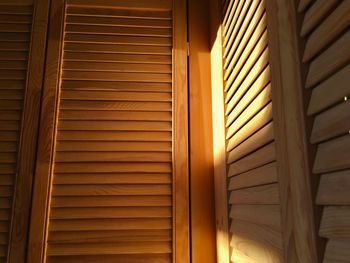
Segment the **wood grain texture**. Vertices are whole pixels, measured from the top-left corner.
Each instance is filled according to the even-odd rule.
[[[323,237],[330,239],[335,239],[350,238],[350,206],[326,206],[323,211],[319,234]]]
[[[336,240],[330,240],[327,245],[323,263],[340,262],[347,262],[350,256],[349,248],[350,246],[350,240],[348,239],[338,239],[340,240],[334,239]]]

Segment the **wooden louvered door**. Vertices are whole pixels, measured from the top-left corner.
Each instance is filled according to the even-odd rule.
[[[281,218],[278,180],[276,164],[273,107],[270,78],[269,51],[267,33],[267,24],[265,8],[265,1],[225,1],[223,9],[223,56],[225,113],[228,189],[229,198],[230,236],[230,246],[232,250],[230,258],[232,262],[282,262],[283,252],[283,244],[281,234]]]
[[[41,92],[46,36],[46,26],[41,24],[47,22],[48,9],[45,1],[15,0],[8,1],[4,0],[0,2],[0,262],[24,262],[28,228],[33,174],[34,170]],[[38,11],[37,5],[42,5]]]
[[[51,20],[44,92],[44,97],[47,101],[42,110],[42,126],[39,144],[38,167],[36,176],[42,178],[35,186],[31,232],[28,262],[131,262],[163,262],[188,262],[187,123],[186,8],[185,1],[157,0],[102,1],[52,0]]]
[[[316,201],[317,205],[323,206],[319,231],[320,236],[327,239],[327,243],[323,262],[348,262],[350,258],[350,203],[350,107],[349,98],[350,100],[350,30],[350,1],[300,1],[299,10],[304,17],[300,34],[307,42],[303,51],[303,61],[308,67],[304,86],[311,94],[310,100],[305,101],[308,105],[306,114],[312,118],[312,128],[309,142],[316,148],[316,156],[312,165],[314,176],[320,179]]]

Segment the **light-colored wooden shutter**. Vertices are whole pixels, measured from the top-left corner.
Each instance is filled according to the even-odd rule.
[[[52,156],[45,152],[45,142],[39,142],[39,155],[48,155],[44,163],[46,171],[37,171],[37,177],[43,174],[45,183],[38,182],[35,191],[31,243],[40,245],[29,250],[29,262],[122,262],[188,262],[187,133],[186,27],[185,20],[186,7],[183,1],[137,1],[67,1],[53,0],[51,10],[51,23],[44,98],[51,98],[48,109],[54,112],[48,121],[49,131],[41,130],[43,136],[48,132],[46,140],[52,145]],[[40,192],[50,187],[49,196],[43,199]],[[44,235],[36,236],[36,229]],[[47,225],[47,234],[45,229],[40,222]],[[51,64],[56,70],[52,75]],[[44,246],[45,253],[40,254]],[[57,94],[57,105],[54,99]],[[37,222],[35,214],[40,218]]]
[[[283,245],[281,231],[281,214],[276,159],[272,98],[271,93],[269,55],[265,1],[223,1],[223,47],[224,89],[226,137],[226,152],[229,202],[230,232],[230,244],[232,251],[230,257],[232,262],[282,262],[283,254]]]
[[[347,262],[350,257],[350,162],[350,104],[348,100],[350,96],[350,33],[349,29],[350,23],[350,2],[346,0],[342,1],[300,1],[299,9],[304,15],[301,31],[301,36],[305,38],[306,42],[303,54],[303,62],[308,65],[305,84],[305,88],[309,90],[311,94],[307,109],[307,115],[312,118],[313,124],[310,141],[316,148],[316,155],[313,165],[314,176],[320,177],[316,203],[323,206],[319,235],[327,240],[326,249],[323,262]]]
[[[45,40],[46,26],[41,25],[47,20],[47,6],[43,1],[16,0],[12,1],[1,1],[0,6],[0,241],[0,262],[24,262],[29,218],[32,184],[34,169],[42,83],[43,65],[45,53]],[[40,10],[36,7],[40,4]],[[40,19],[40,27],[37,26]]]

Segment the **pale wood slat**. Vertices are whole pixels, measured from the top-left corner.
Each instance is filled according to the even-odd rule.
[[[339,138],[329,141],[319,145],[317,151],[316,157],[313,169],[313,173],[322,173],[340,170],[346,169],[350,168],[350,136],[349,134]]]
[[[154,218],[150,219],[146,218],[141,219],[137,218],[131,218],[127,219],[92,219],[70,220],[51,220],[51,231],[71,231],[78,230],[82,231],[97,230],[108,230],[147,229],[171,229],[172,225],[171,223],[171,219],[166,218],[162,219]]]
[[[272,141],[274,138],[274,127],[272,122],[271,122],[258,131],[235,148],[228,153],[227,163],[232,163],[260,148]]]
[[[322,217],[319,234],[323,237],[330,239],[350,238],[350,206],[326,206],[323,211]]]
[[[154,37],[148,37],[126,36],[114,36],[94,35],[90,35],[66,33],[65,38],[65,42],[78,43],[84,43],[107,44],[119,44],[138,45],[142,45],[165,46],[172,46],[172,38]],[[14,36],[9,36],[5,39],[11,40],[12,39],[16,40],[19,38]],[[23,41],[28,40],[23,35]]]
[[[117,162],[171,162],[172,158],[170,153],[148,152],[101,152],[76,152],[72,153],[68,152],[57,152],[55,158],[55,162],[89,162],[94,161]],[[8,154],[5,157],[1,153],[0,156],[4,157],[4,158],[0,160],[12,161],[16,158],[12,155]]]
[[[311,135],[311,143],[317,143],[337,136],[342,135],[349,133],[350,129],[350,102],[344,102],[316,116],[315,118]]]
[[[230,217],[234,220],[238,220],[253,223],[255,224],[268,226],[277,231],[281,231],[281,220],[280,205],[232,205],[230,209]]]
[[[48,244],[48,255],[51,256],[60,255],[58,256],[69,255],[86,255],[125,254],[132,254],[155,253],[169,253],[172,251],[172,247],[171,242],[134,242],[130,243],[124,242],[118,243],[112,243],[80,244]]]
[[[307,40],[304,52],[303,59],[304,62],[309,61],[313,57],[336,38],[339,34],[349,27],[350,23],[350,15],[349,17],[350,9],[350,1],[343,1],[320,25],[315,31],[311,33]]]
[[[96,219],[103,218],[101,219],[114,218],[170,218],[172,213],[171,207],[124,207],[120,208],[55,208],[51,210],[50,215],[50,219]]]
[[[348,47],[350,44],[350,31],[348,31],[340,38],[333,44],[321,54],[312,61],[310,65],[309,70],[306,81],[306,88],[310,88],[314,86],[322,81],[347,64],[350,60],[350,53]]]
[[[325,254],[323,262],[324,263],[345,262],[347,262],[350,257],[350,249],[349,251],[350,243],[350,239],[333,239],[329,241],[328,242],[326,248]]]
[[[131,163],[133,164],[127,163],[112,163],[100,162],[78,163],[65,163],[59,162],[61,163],[56,163],[55,172],[60,173],[102,173],[106,172],[110,173],[125,172],[140,173],[144,172],[157,173],[170,173],[172,170],[171,164],[167,163]]]
[[[161,37],[172,37],[172,30],[165,28],[157,28],[149,27],[151,28],[123,27],[116,26],[112,27],[111,26],[93,25],[75,25],[67,24],[65,30],[66,33],[90,34],[103,35],[110,35],[115,36],[117,35],[130,36]],[[0,31],[1,29],[1,23],[0,25]]]
[[[76,174],[64,173],[65,174],[55,173],[53,183],[55,185],[84,185],[113,184],[167,184],[171,184],[172,180],[171,173],[147,173],[143,171],[140,173],[103,173],[74,173]]]
[[[228,13],[227,20],[225,21],[224,19],[222,35],[226,38],[228,34],[229,36],[229,30],[233,27],[238,16],[243,7],[243,5],[245,1],[234,1],[234,4],[230,9]]]
[[[272,120],[272,103],[270,103],[265,107],[258,113],[247,123],[232,137],[227,141],[227,151],[230,151],[241,143],[247,138],[249,137]]]
[[[277,182],[277,171],[276,162],[271,163],[251,170],[247,172],[241,174],[230,178],[229,183],[228,189],[230,190],[234,190],[256,186],[274,183]]]
[[[241,173],[246,172],[255,168],[257,168],[271,162],[275,160],[275,153],[276,155],[275,148],[275,143],[271,143],[266,146],[247,156],[234,163],[229,165],[229,169],[228,174],[229,177],[237,175]]]
[[[308,109],[308,116],[319,112],[337,103],[344,101],[344,97],[347,96],[350,98],[350,85],[348,85],[350,78],[350,64],[340,70],[323,82],[317,86],[313,89]]]
[[[108,255],[104,255],[72,256],[50,256],[46,259],[48,263],[79,263],[83,262],[90,263],[101,263],[99,262],[108,263],[122,262],[135,263],[172,263],[172,253],[165,253],[163,254],[128,254]]]
[[[301,36],[305,36],[311,32],[322,20],[329,12],[336,5],[343,0],[328,0],[326,1],[317,1],[309,8],[305,14],[301,30]]]
[[[163,229],[156,229],[152,230],[127,230],[105,231],[57,231],[49,233],[48,241],[52,244],[57,243],[93,243],[102,242],[107,240],[110,242],[117,242],[150,241],[171,241],[172,237],[171,230]],[[101,208],[108,212],[109,209],[113,210],[115,208]],[[148,208],[134,207],[133,209],[150,209]],[[163,208],[157,208],[160,209],[170,209],[170,207],[165,207]],[[70,209],[63,209],[66,211],[74,210],[74,208]],[[95,208],[85,208],[91,210]],[[129,208],[122,208],[127,210],[131,208]],[[58,208],[53,209],[57,210]]]
[[[317,198],[317,204],[322,205],[350,205],[350,170],[346,170],[344,171],[327,174],[322,174],[318,189]]]
[[[67,151],[75,152],[77,151],[96,152],[100,151],[105,152],[109,151],[114,152],[130,151],[141,152],[147,151],[146,152],[152,151],[159,152],[171,152],[172,148],[171,142],[154,142],[150,141],[138,142],[133,141],[119,142],[108,142],[108,140],[98,142],[92,141],[58,141],[56,151]]]
[[[274,184],[266,185],[247,188],[231,191],[230,194],[229,203],[232,204],[242,205],[245,204],[247,205],[258,204],[272,205],[279,204],[279,191],[278,184],[276,183]]]
[[[166,132],[144,131],[106,131],[102,132],[94,131],[59,131],[57,137],[58,140],[63,141],[136,141],[151,141],[149,142],[156,141],[163,141],[168,142],[172,141],[172,136],[171,132]]]

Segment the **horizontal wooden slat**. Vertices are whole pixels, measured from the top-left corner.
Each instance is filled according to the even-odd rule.
[[[0,130],[3,131],[19,131],[20,127],[20,122],[18,121],[0,121]]]
[[[100,230],[112,230],[135,229],[171,229],[172,225],[171,223],[171,219],[166,218],[164,219],[152,219],[146,218],[138,219],[140,218],[134,219],[130,218],[128,219],[93,219],[71,220],[51,220],[50,226],[50,231],[71,231]]]
[[[146,54],[148,55],[138,54],[115,54],[117,53],[112,54],[98,53],[76,52],[65,52],[64,57],[64,61],[76,61],[106,62],[130,63],[163,64],[172,64],[172,57],[164,55],[154,55]]]
[[[33,6],[31,5],[24,4],[20,5],[16,5],[10,4],[12,5],[5,4],[1,4],[0,13],[0,14],[13,15],[32,15],[33,11]]]
[[[94,161],[115,162],[169,162],[173,159],[170,153],[148,152],[89,152],[57,152],[55,156],[55,162],[89,162]],[[7,160],[11,160],[15,157],[8,155]]]
[[[117,36],[115,35],[134,36],[144,36],[149,37],[147,36],[162,37],[172,37],[172,30],[167,28],[157,28],[149,27],[151,28],[145,27],[147,28],[128,27],[122,26],[124,27],[114,26],[115,27],[100,25],[75,25],[67,24],[65,30],[66,33],[90,34],[103,35],[112,35]],[[0,31],[1,29],[1,23],[0,25]]]
[[[346,238],[350,238],[350,206],[326,206],[323,211],[319,234],[323,237],[331,239]]]
[[[317,204],[322,205],[350,205],[350,169],[345,171],[338,172],[327,174],[323,174],[320,181],[318,190],[317,199]]]
[[[107,17],[99,16],[89,16],[68,15],[66,19],[67,25],[92,25],[120,27],[128,27],[151,28],[171,28],[172,26],[171,20],[159,19],[139,18],[135,18],[131,17],[121,18],[113,17],[105,16]]]
[[[172,126],[171,122],[167,122],[161,121],[160,122],[154,121],[99,121],[77,120],[63,120],[59,122],[58,129],[61,130],[69,130],[74,131],[72,130],[86,131],[90,130],[97,131],[105,131],[105,130],[109,131],[118,130],[131,131],[135,130],[146,131],[172,131]]]
[[[350,1],[343,1],[311,34],[308,38],[306,44],[304,52],[303,60],[304,62],[308,61],[324,48],[325,46],[329,44],[341,33],[347,28],[349,27],[350,23],[350,18],[348,14],[350,13]]]
[[[256,132],[265,125],[272,120],[272,102],[271,102],[257,114],[247,123],[232,137],[228,140],[227,145],[227,151],[229,151],[236,147],[246,139]]]
[[[77,173],[73,174],[67,173],[55,173],[53,183],[56,185],[84,185],[113,184],[170,184],[172,181],[172,177],[171,173],[132,173],[90,173],[86,174],[82,173]]]
[[[171,46],[172,42],[172,38],[154,37],[147,37],[125,36],[115,36],[93,35],[75,34],[67,33],[65,36],[65,42],[80,43],[113,44],[119,44],[138,45],[142,45],[165,46]],[[21,39],[18,37],[16,38],[12,36],[8,36],[7,39],[10,40],[15,39],[13,40]],[[27,38],[22,37],[23,41]]]
[[[314,60],[311,62],[309,70],[306,81],[306,89],[314,86],[347,64],[350,60],[350,54],[347,47],[350,46],[350,32],[346,32],[345,34]]]
[[[32,22],[32,16],[30,15],[14,15],[8,14],[2,13],[4,14],[0,14],[0,23],[3,24],[22,24],[26,25],[27,24],[31,24]],[[4,6],[0,7],[3,8],[3,7]]]
[[[317,115],[314,121],[313,127],[311,135],[311,143],[317,143],[337,136],[342,135],[349,133],[350,129],[350,102],[345,102],[332,108],[327,111]]]
[[[27,33],[31,31],[31,24],[23,24],[15,23],[17,24],[0,23],[0,32],[17,32],[21,33],[25,32]]]
[[[120,101],[115,102],[111,101],[97,101],[67,100],[61,100],[61,109],[76,110],[113,110],[136,111],[172,111],[172,102],[150,102]],[[0,110],[1,108],[1,100],[0,102]]]
[[[268,226],[277,231],[281,231],[281,214],[279,205],[232,205],[230,209],[230,217],[234,220],[238,220],[252,223],[260,225],[264,225]]]
[[[15,105],[21,103],[21,101],[19,100],[12,101],[10,100],[0,100],[0,107],[3,106],[4,110],[0,110],[0,120],[7,121],[17,121],[21,120],[21,115],[22,115],[20,110],[13,110],[5,107],[6,105],[5,101],[6,102],[11,102],[15,104]],[[15,134],[14,132],[13,134]]]
[[[0,198],[0,208],[3,209],[7,209],[11,208],[12,202],[11,198],[1,197]]]
[[[59,113],[59,120],[82,120],[99,121],[103,120],[116,121],[159,121],[157,122],[166,121],[172,121],[172,112],[144,112],[140,111],[140,112],[135,111],[131,112],[123,111],[94,111],[64,110]]]
[[[249,155],[230,165],[229,166],[229,170],[228,175],[229,177],[240,174],[241,173],[246,172],[255,168],[262,166],[275,160],[275,143],[271,143],[266,146]]]
[[[4,81],[0,81],[0,89],[25,89],[23,88],[27,85],[26,84],[25,80],[2,80]]]
[[[166,173],[171,172],[171,164],[165,163],[136,163],[138,162],[132,163],[125,163],[95,162],[91,162],[87,163],[83,162],[84,163],[56,163],[55,167],[55,171],[58,173],[101,173],[108,172],[112,173],[117,172],[122,172],[120,173],[126,172],[139,173],[143,172],[158,173],[156,172],[162,173]]]
[[[135,263],[171,263],[172,259],[172,253],[166,253],[164,254],[128,254],[108,255],[104,255],[72,256],[51,256],[47,258],[47,263],[79,263],[83,262],[88,263],[101,263],[99,262],[108,263],[122,262]]]
[[[17,141],[19,138],[19,133],[10,131],[0,131],[0,141]]]
[[[95,131],[59,131],[57,138],[58,140],[67,141],[151,141],[165,141],[169,142],[172,140],[172,136],[171,132],[160,132],[138,131],[105,131],[101,132]]]
[[[75,62],[67,61],[63,63],[64,72],[68,73],[68,72],[73,70],[77,71],[92,72],[103,72],[107,73],[114,72],[140,73],[171,73],[172,69],[171,65],[161,64],[148,64],[144,63],[140,64],[130,63],[126,63],[104,62]]]
[[[339,138],[329,141],[319,145],[318,148],[314,165],[313,169],[314,173],[322,173],[340,170],[346,169],[350,168],[350,136],[349,134]]]
[[[56,255],[88,255],[123,254],[162,253],[170,253],[172,249],[171,242],[133,242],[131,243],[122,242],[118,243],[107,243],[85,244],[68,244],[70,245],[62,244],[49,244],[48,247],[48,252],[47,252],[49,256]]]
[[[121,208],[55,208],[51,210],[50,215],[50,219],[89,219],[125,218],[167,218],[171,217],[172,211],[172,207],[123,207]]]
[[[164,196],[166,195],[158,196],[144,196],[140,195],[138,196],[95,196],[81,197],[77,196],[71,197],[52,197],[52,207],[114,207],[118,206],[123,207],[123,206],[127,207],[134,206],[140,207],[147,206],[172,206],[171,196]],[[3,206],[7,208],[8,201],[4,199],[0,198],[0,205],[3,201]]]
[[[0,61],[0,70],[17,70],[21,71],[22,70],[26,70],[27,68],[27,62],[25,61],[6,60],[1,60],[3,61]]]
[[[61,88],[62,90],[66,89],[85,90],[107,90],[130,91],[136,91],[140,92],[144,91],[165,92],[171,92],[171,84],[167,83],[153,83],[131,82],[118,82],[96,81],[66,81],[68,80],[62,82]]]
[[[118,0],[118,2],[111,0],[103,0],[103,6],[99,0],[86,0],[82,3],[81,1],[77,0],[68,0],[67,3],[68,6],[71,6],[83,8],[89,7],[90,8],[119,8],[123,9],[152,10],[170,10],[172,7],[172,0],[148,0],[146,3],[142,0]]]
[[[308,109],[308,116],[319,112],[337,103],[344,101],[344,97],[348,96],[350,99],[350,85],[348,85],[350,73],[350,65],[348,65],[337,72],[329,78],[313,89]]]
[[[0,142],[0,146],[1,152],[16,152],[17,150],[18,143],[16,142]]]
[[[94,243],[101,242],[105,243],[106,241],[111,242],[116,242],[149,241],[171,241],[172,235],[171,230],[158,230],[127,230],[105,231],[55,231],[49,233],[48,241],[52,244],[57,243]],[[131,209],[140,209],[138,207]],[[163,209],[169,209],[168,207]],[[143,209],[149,209],[148,207]]]
[[[323,263],[346,262],[347,262],[350,257],[350,249],[349,251],[350,243],[350,239],[335,239],[334,240],[330,240],[327,244],[324,258]]]
[[[7,32],[1,33],[0,31],[0,42],[6,41],[7,42],[13,41],[24,42],[29,42],[30,40],[30,34],[28,33],[21,33]]]
[[[230,178],[229,182],[229,186],[228,189],[231,190],[236,190],[238,189],[250,187],[273,183],[277,182],[277,169],[276,164],[275,162],[257,168],[241,174]]]
[[[315,1],[315,3],[309,8],[305,14],[301,30],[301,36],[305,36],[310,33],[311,30],[321,22],[324,17],[328,14],[331,9],[341,1],[342,0],[329,0],[325,1]]]
[[[0,163],[15,163],[16,161],[17,155],[14,153],[2,153],[0,148]]]
[[[3,42],[0,41],[0,50],[3,51],[15,51],[19,52],[28,51],[29,47],[29,43],[25,42],[17,42],[13,41]]]
[[[259,186],[231,191],[230,194],[229,203],[232,204],[242,204],[240,205],[247,204],[264,204],[268,205],[279,204],[279,192],[278,185],[277,183],[275,184],[266,185],[262,186]]]
[[[105,152],[109,151],[116,152],[130,151],[131,152],[135,151],[138,152],[147,152],[151,151],[158,152],[169,152],[172,150],[172,146],[170,142],[110,142],[94,142],[86,141],[88,142],[80,141],[76,141],[72,142],[66,141],[58,141],[56,151],[65,151],[69,152],[70,151],[74,152],[81,151],[92,152],[96,152],[100,151]]]

